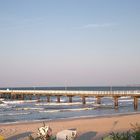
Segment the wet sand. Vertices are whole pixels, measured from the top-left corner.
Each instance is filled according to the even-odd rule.
[[[69,129],[76,128],[77,130],[78,137],[77,140],[100,140],[102,136],[106,135],[111,132],[114,131],[126,131],[132,128],[130,124],[140,123],[140,115],[139,113],[137,114],[121,115],[113,116],[109,116],[92,118],[88,118],[70,119],[62,120],[48,121],[44,122],[52,128],[54,136],[57,132],[67,129]],[[0,124],[0,135],[4,136],[7,140],[27,140],[29,135],[31,134],[34,136],[36,135],[37,131],[37,129],[43,125],[41,121],[39,122],[30,122],[22,123],[4,124]]]

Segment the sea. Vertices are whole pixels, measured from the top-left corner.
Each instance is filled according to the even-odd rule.
[[[139,100],[138,111],[134,110],[133,103],[133,98],[129,97],[120,97],[119,100],[119,105],[118,109],[115,109],[113,99],[110,97],[103,97],[101,100],[101,104],[96,104],[96,98],[92,97],[87,97],[86,99],[86,103],[84,106],[81,101],[82,100],[81,98],[77,96],[73,97],[73,102],[71,103],[68,102],[68,97],[61,97],[60,103],[57,103],[57,98],[53,96],[51,97],[51,101],[49,104],[45,96],[41,96],[40,101],[36,100],[35,96],[31,101],[27,97],[23,100],[15,100],[0,98],[0,123],[3,124],[24,122],[33,121],[47,121],[51,120],[70,119],[76,118],[95,117],[109,116],[116,115],[131,114],[136,113],[140,113],[140,98]],[[2,89],[7,90],[56,90],[83,91],[133,91],[140,91],[140,86],[128,86],[112,87],[114,86],[109,87],[105,86],[107,87],[19,87],[21,88],[13,87],[0,88],[1,91]]]

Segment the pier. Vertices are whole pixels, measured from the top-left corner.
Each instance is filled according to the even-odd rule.
[[[13,99],[19,99],[24,100],[26,96],[28,99],[32,100],[32,97],[35,96],[37,100],[40,100],[40,96],[46,96],[46,102],[51,102],[50,98],[52,97],[50,96],[56,96],[57,98],[57,102],[60,103],[61,101],[61,96],[65,96],[69,98],[68,99],[69,103],[72,103],[72,97],[77,96],[78,96],[83,100],[81,100],[83,104],[86,104],[86,97],[95,97],[97,100],[97,104],[101,104],[101,99],[104,97],[112,97],[114,101],[114,108],[118,108],[119,104],[118,103],[120,97],[126,97],[128,96],[133,98],[134,99],[133,103],[135,111],[136,110],[138,109],[138,100],[140,97],[140,91],[77,91],[59,90],[0,90],[0,98]]]

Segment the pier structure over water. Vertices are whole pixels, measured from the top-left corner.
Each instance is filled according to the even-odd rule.
[[[59,90],[0,90],[0,98],[15,99],[20,99],[24,100],[26,96],[28,99],[32,100],[32,97],[35,96],[39,101],[41,96],[46,96],[47,103],[48,102],[52,101],[50,99],[51,96],[55,96],[57,97],[57,101],[59,104],[61,100],[59,99],[63,96],[65,96],[69,98],[69,103],[72,103],[72,97],[77,96],[81,97],[82,99],[82,103],[85,104],[86,104],[86,97],[95,97],[97,100],[97,104],[101,104],[101,98],[106,97],[112,97],[114,100],[114,107],[117,108],[118,108],[118,101],[120,97],[125,97],[129,96],[133,98],[134,99],[133,103],[134,105],[134,109],[137,110],[138,108],[138,100],[140,97],[140,91],[77,91]]]

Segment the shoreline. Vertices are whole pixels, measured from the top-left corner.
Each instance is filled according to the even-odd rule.
[[[52,122],[59,121],[71,121],[69,120],[73,121],[71,120],[86,119],[90,119],[103,118],[107,118],[105,117],[110,118],[120,116],[135,115],[140,114],[140,111],[136,111],[138,112],[134,112],[122,113],[111,114],[97,115],[92,115],[77,117],[63,118],[52,119],[48,119],[36,120],[28,120],[22,121],[10,122],[0,123],[0,125],[10,125],[23,124],[34,123],[32,124],[36,123],[45,122],[49,122],[54,121]]]
[[[0,135],[3,135],[6,139],[10,140],[19,138],[19,136],[21,140],[26,140],[30,133],[31,134],[34,136],[36,135],[37,131],[37,129],[43,125],[43,123],[41,122],[44,122],[52,128],[53,132],[54,135],[63,130],[67,129],[76,128],[77,130],[78,137],[86,136],[87,137],[92,136],[93,138],[91,139],[96,140],[100,140],[101,137],[105,135],[106,135],[112,131],[126,131],[132,128],[130,124],[140,123],[140,112],[135,112],[133,113],[115,115],[111,115],[99,117],[92,117],[69,119],[44,121],[35,122],[27,122],[7,124],[0,124]],[[22,137],[22,138],[20,137],[21,135]]]

